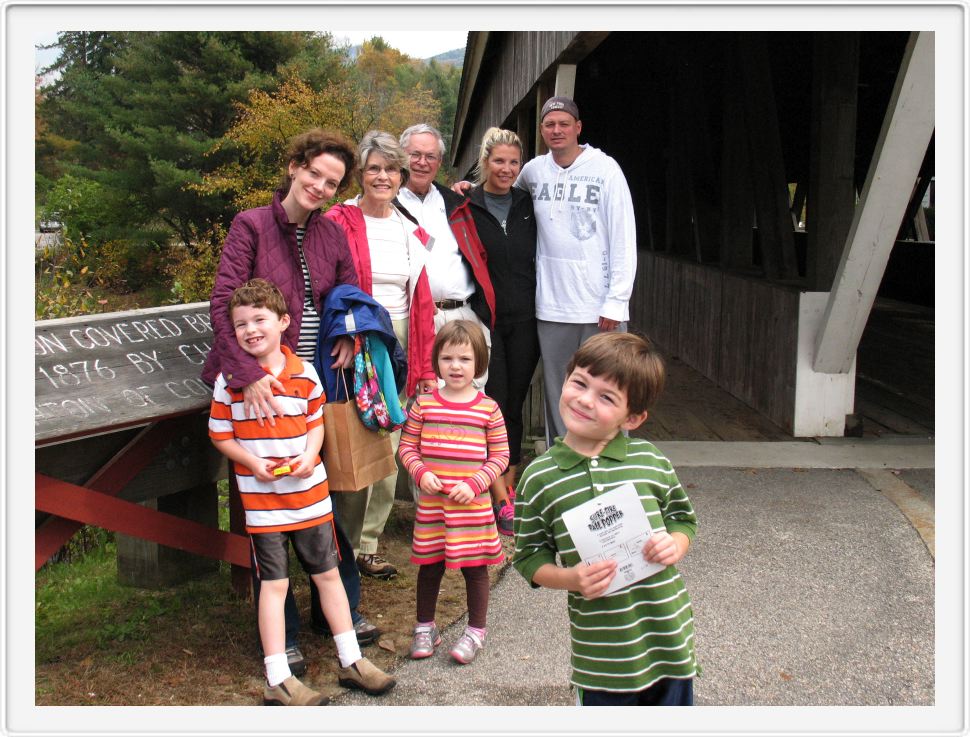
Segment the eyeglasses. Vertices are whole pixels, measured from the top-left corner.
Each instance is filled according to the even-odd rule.
[[[432,165],[439,161],[439,157],[434,154],[427,154],[419,152],[410,152],[409,157],[411,162],[418,162],[423,159],[430,165]]]
[[[364,170],[364,174],[370,176],[377,176],[382,172],[386,173],[388,176],[399,175],[401,172],[400,168],[395,166],[381,166],[374,164],[370,164]]]

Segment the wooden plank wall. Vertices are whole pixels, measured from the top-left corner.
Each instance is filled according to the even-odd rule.
[[[655,252],[639,251],[638,272],[631,304],[631,326],[651,337],[666,351],[682,360],[789,432],[793,429],[799,291],[795,289],[727,273],[718,268],[694,263]]]
[[[466,120],[466,128],[462,133],[462,143],[455,166],[461,176],[475,165],[479,144],[485,131],[492,126],[501,125],[514,130],[518,122],[513,114],[516,107],[528,94],[536,83],[578,36],[578,32],[555,32],[524,31],[492,34],[479,77],[476,81],[475,103]]]

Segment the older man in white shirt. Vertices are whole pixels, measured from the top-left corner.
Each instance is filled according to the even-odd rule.
[[[490,330],[494,323],[494,292],[488,273],[484,248],[479,239],[468,206],[468,198],[434,182],[444,156],[445,146],[440,133],[430,125],[419,124],[410,127],[401,134],[400,143],[410,158],[410,175],[406,186],[400,190],[397,200],[420,224],[431,237],[428,245],[431,253],[427,265],[427,272],[436,309],[434,323],[436,333],[446,322],[456,319],[467,319],[479,324],[490,347]],[[487,373],[474,382],[479,388],[485,387]],[[421,390],[430,390],[430,385]]]

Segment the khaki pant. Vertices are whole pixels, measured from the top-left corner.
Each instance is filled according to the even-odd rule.
[[[397,482],[397,471],[370,486],[357,492],[333,492],[332,499],[341,525],[355,551],[355,555],[377,553],[378,541],[392,510]],[[406,353],[407,349],[408,319],[392,321],[395,333]],[[401,433],[399,429],[390,435],[392,448],[396,459]],[[402,404],[405,398],[403,391],[400,397]]]

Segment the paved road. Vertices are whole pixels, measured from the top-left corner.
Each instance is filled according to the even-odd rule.
[[[699,517],[699,536],[681,568],[694,602],[698,653],[704,673],[694,683],[697,705],[932,705],[934,701],[934,561],[927,545],[897,506],[871,484],[863,472],[845,468],[711,467],[681,448],[680,477],[694,503]],[[568,686],[568,635],[564,592],[530,589],[515,570],[508,569],[491,593],[488,646],[471,666],[458,666],[447,656],[447,646],[460,635],[464,619],[444,632],[445,646],[426,661],[406,661],[396,670],[399,686],[378,700],[349,692],[338,704],[385,705],[568,705],[574,702]],[[893,455],[898,465],[925,470],[901,472],[899,478],[912,480],[922,498],[932,503],[933,474],[923,466],[918,446],[909,456],[897,446]],[[860,452],[859,465],[871,464]]]

